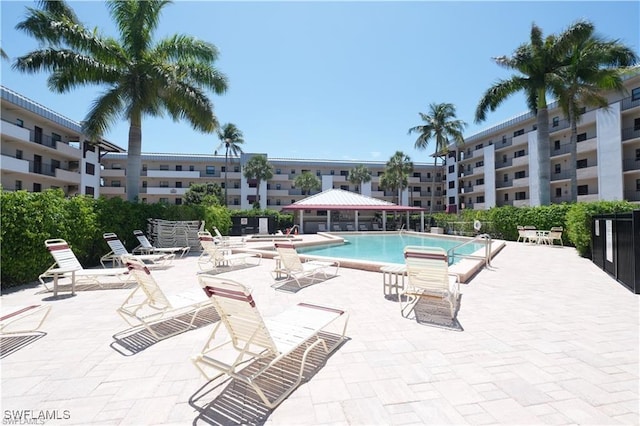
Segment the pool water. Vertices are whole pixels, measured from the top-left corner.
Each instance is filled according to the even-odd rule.
[[[420,246],[441,247],[446,251],[463,243],[463,241],[429,236],[420,236],[401,234],[385,234],[383,235],[345,235],[345,244],[311,247],[298,247],[297,252],[311,255],[377,262],[398,263],[404,263],[403,251],[405,246],[411,245]],[[484,248],[484,244],[478,243],[473,243],[456,250],[456,254],[471,254],[477,250]],[[461,258],[457,257],[453,261],[457,261]]]

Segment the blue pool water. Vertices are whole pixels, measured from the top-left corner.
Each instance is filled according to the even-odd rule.
[[[312,247],[297,247],[298,252],[311,255],[377,262],[404,263],[403,253],[404,247],[409,245],[442,247],[445,251],[462,244],[462,241],[435,237],[436,236],[420,236],[401,234],[392,234],[374,235],[367,234],[363,235],[345,235],[346,244]],[[473,243],[460,248],[456,253],[465,254],[470,254],[484,247],[484,245]]]

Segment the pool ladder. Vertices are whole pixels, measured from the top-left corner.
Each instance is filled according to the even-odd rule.
[[[448,258],[450,259],[450,263],[452,263],[455,257],[472,259],[483,260],[485,264],[485,267],[489,267],[491,259],[491,251],[492,239],[490,235],[485,233],[486,234],[480,234],[475,237],[471,240],[458,245],[452,248],[447,251]],[[459,249],[470,244],[480,242],[481,240],[485,246],[485,251],[484,256],[460,254],[455,251]]]

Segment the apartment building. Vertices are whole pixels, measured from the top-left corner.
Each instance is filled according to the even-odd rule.
[[[233,209],[250,209],[257,198],[257,182],[245,179],[242,174],[244,164],[257,153],[244,153],[238,158],[229,158],[228,170],[225,169],[225,155],[163,154],[143,153],[139,193],[142,202],[152,203],[161,202],[173,204],[182,204],[186,192],[191,184],[204,183],[217,183],[224,189],[226,175],[229,207]],[[313,173],[321,183],[321,188],[311,193],[333,188],[356,192],[376,198],[398,203],[398,197],[395,191],[389,191],[380,187],[380,176],[384,170],[386,162],[274,158],[262,153],[273,167],[273,177],[266,182],[260,183],[260,200],[263,207],[278,210],[307,196],[302,194],[302,189],[295,187],[295,178],[305,172]],[[414,170],[409,179],[409,187],[401,193],[399,204],[429,208],[432,192],[434,197],[434,211],[442,211],[444,205],[445,185],[442,167],[437,167],[424,163],[414,162]],[[104,184],[100,189],[102,195],[126,198],[126,153],[108,153],[102,160],[101,176]],[[372,172],[372,180],[359,186],[348,182],[349,171],[361,163]]]
[[[625,79],[625,93],[606,93],[609,104],[608,108],[582,108],[578,124],[577,151],[577,164],[570,164],[570,124],[556,103],[549,106],[550,158],[550,194],[552,203],[569,202],[570,190],[569,170],[576,167],[578,201],[621,200],[640,202],[640,71]],[[447,210],[470,209],[482,210],[497,206],[540,206],[538,182],[539,173],[535,114],[528,112],[466,138],[464,146],[451,146],[446,162]]]
[[[106,152],[124,152],[123,149],[105,140],[90,144],[82,133],[80,124],[69,119],[7,88],[0,86],[1,104],[0,126],[1,172],[2,189],[6,191],[25,190],[32,192],[37,192],[53,188],[60,188],[69,196],[80,194],[98,197],[100,186],[100,157]]]

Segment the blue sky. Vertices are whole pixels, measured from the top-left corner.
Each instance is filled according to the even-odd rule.
[[[164,9],[157,38],[183,32],[215,44],[221,53],[216,65],[229,79],[229,89],[224,96],[211,95],[220,123],[233,122],[245,133],[244,152],[260,152],[275,157],[348,160],[386,160],[397,150],[402,150],[416,162],[431,161],[432,146],[425,151],[414,150],[415,135],[407,135],[408,128],[421,123],[417,112],[427,112],[429,103],[451,102],[456,106],[458,118],[468,122],[466,137],[527,110],[522,96],[513,97],[488,116],[486,123],[473,123],[474,109],[486,89],[498,79],[511,75],[491,61],[492,56],[510,55],[518,45],[528,40],[533,21],[547,34],[560,32],[578,19],[592,20],[601,35],[620,40],[639,51],[640,1],[628,1],[447,2],[421,1],[395,2],[252,2],[176,1]],[[8,61],[2,61],[1,84],[74,120],[82,121],[91,102],[105,87],[91,86],[60,95],[48,91],[45,73],[30,75],[13,72]],[[175,122],[168,118],[146,118],[143,122],[143,152],[211,154],[220,142],[215,135],[196,132],[185,122]],[[15,30],[15,24],[24,18],[27,6],[36,6],[34,1],[1,1],[1,46],[12,59],[37,48],[36,41]],[[89,27],[98,27],[102,33],[117,36],[103,1],[70,2],[80,19]],[[128,123],[121,121],[104,136],[107,140],[127,148]]]

